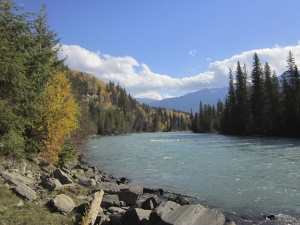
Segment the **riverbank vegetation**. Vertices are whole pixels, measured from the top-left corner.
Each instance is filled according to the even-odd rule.
[[[145,104],[141,105],[121,87],[111,82],[107,84],[99,80],[95,76],[85,73],[71,70],[57,57],[60,50],[60,40],[57,33],[49,27],[47,19],[46,6],[42,5],[39,13],[29,13],[20,8],[11,0],[0,1],[0,119],[0,151],[1,155],[23,158],[42,157],[46,166],[50,168],[58,164],[63,164],[70,159],[75,157],[76,149],[85,138],[91,135],[114,135],[137,132],[178,131],[187,130],[190,125],[189,114],[160,108],[152,108]]]
[[[192,130],[199,133],[204,132],[221,132],[225,134],[240,135],[264,135],[294,137],[300,137],[300,80],[299,71],[292,52],[289,52],[287,59],[287,71],[278,77],[267,62],[263,66],[256,52],[253,57],[253,66],[249,77],[246,66],[242,66],[238,61],[235,73],[235,78],[231,69],[229,71],[229,87],[227,96],[224,103],[218,102],[217,107],[208,105],[203,105],[200,101],[200,106],[199,113],[191,114],[192,124]]]

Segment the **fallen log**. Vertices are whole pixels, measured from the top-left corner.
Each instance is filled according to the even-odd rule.
[[[104,192],[104,191],[103,190],[96,192],[94,195],[94,197],[90,207],[90,210],[88,214],[89,219],[90,219],[88,224],[92,224],[93,225],[95,223],[100,207],[103,198]]]

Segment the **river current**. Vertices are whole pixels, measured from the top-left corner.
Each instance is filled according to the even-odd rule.
[[[273,214],[283,216],[295,222],[295,217],[299,222],[300,214],[300,140],[296,139],[281,138],[239,137],[211,134],[195,134],[188,132],[173,132],[171,133],[152,133],[134,134],[126,136],[102,137],[89,140],[87,144],[87,150],[84,156],[84,160],[92,165],[100,167],[103,171],[118,177],[126,177],[137,183],[147,187],[160,188],[180,193],[199,197],[202,204],[217,208],[224,212],[233,212],[241,215],[246,214],[250,215]]]

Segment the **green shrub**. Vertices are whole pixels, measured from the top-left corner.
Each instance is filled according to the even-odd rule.
[[[7,156],[11,156],[19,158],[24,158],[25,156],[24,148],[25,144],[25,141],[22,135],[20,134],[19,134],[13,130],[10,130],[9,132],[0,137],[0,146],[1,154]]]

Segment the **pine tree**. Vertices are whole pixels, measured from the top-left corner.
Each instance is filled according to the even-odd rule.
[[[251,132],[255,134],[260,134],[264,133],[264,124],[265,116],[264,101],[265,97],[264,92],[264,86],[263,73],[260,61],[257,54],[255,53],[253,57],[253,66],[251,74],[252,81],[251,92],[251,96],[250,100],[251,104],[251,111],[252,119],[251,128]]]
[[[25,65],[28,58],[28,47],[31,43],[30,25],[27,13],[19,13],[20,9],[15,5],[13,1],[8,0],[0,1],[0,82],[0,139],[1,145],[0,150],[3,154],[16,155],[22,155],[24,144],[25,146],[24,131],[26,126],[29,122],[28,118],[23,116],[27,110],[30,99],[26,98],[27,93],[30,83],[26,76],[26,69]]]
[[[293,55],[291,51],[289,51],[289,54],[287,60],[287,65],[288,69],[286,78],[286,82],[284,91],[286,96],[286,106],[287,126],[289,127],[287,130],[290,134],[294,136],[300,132],[300,127],[299,129],[300,123],[300,78],[298,68],[296,64],[295,65],[295,60]]]
[[[243,71],[241,67],[239,62],[237,62],[236,75],[236,86],[235,90],[236,102],[236,113],[235,117],[236,121],[236,132],[234,133],[243,135],[245,134],[249,134],[249,124],[250,119],[249,110],[249,101],[247,85],[247,74],[245,74],[245,70]]]
[[[32,88],[34,92],[38,94],[42,92],[45,85],[51,76],[51,72],[62,62],[57,59],[57,55],[60,49],[58,34],[49,28],[48,23],[48,16],[46,12],[46,5],[42,4],[40,11],[37,16],[37,17],[33,22],[32,34],[33,38],[33,43],[31,47],[31,54],[26,66],[27,68],[27,74],[29,78],[33,83]]]
[[[225,101],[225,106],[224,117],[222,120],[222,130],[223,132],[231,134],[232,133],[236,133],[236,108],[236,96],[234,83],[232,71],[233,70],[229,69],[229,85],[228,94]]]

